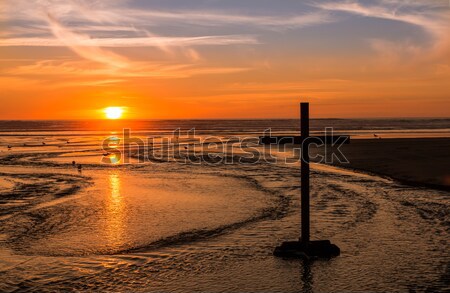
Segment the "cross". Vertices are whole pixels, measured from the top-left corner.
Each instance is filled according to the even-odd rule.
[[[349,143],[351,137],[347,136],[309,136],[309,103],[300,103],[301,129],[301,136],[266,136],[260,137],[260,144],[302,144],[301,153],[301,237],[299,241],[293,241],[283,242],[281,246],[276,247],[273,255],[284,257],[299,257],[308,259],[315,258],[330,258],[340,255],[340,249],[328,240],[310,241],[310,169],[309,144],[314,143],[326,144],[343,143]]]

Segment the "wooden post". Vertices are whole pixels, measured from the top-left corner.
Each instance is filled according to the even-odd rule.
[[[260,137],[260,144],[277,144],[279,145],[288,143],[301,145],[301,236],[299,241],[287,241],[276,247],[274,251],[274,256],[285,257],[297,257],[307,259],[315,259],[319,258],[326,259],[340,255],[340,249],[328,240],[317,240],[311,241],[310,236],[310,169],[309,146],[312,139],[320,143],[324,143],[334,144],[334,142],[349,143],[350,139],[349,136],[335,136],[309,137],[309,103],[300,103],[301,127],[301,136],[297,137],[280,136],[272,137],[273,136]]]
[[[310,241],[310,168],[309,149],[308,142],[307,138],[309,137],[309,103],[300,103],[301,127],[301,135],[303,142],[301,149],[301,237],[300,241],[307,243]]]

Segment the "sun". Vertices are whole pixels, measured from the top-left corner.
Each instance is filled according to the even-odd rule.
[[[104,109],[104,110],[106,117],[106,118],[111,119],[120,119],[122,116],[124,111],[122,107],[108,107]]]

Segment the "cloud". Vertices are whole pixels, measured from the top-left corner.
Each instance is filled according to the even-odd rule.
[[[227,74],[248,71],[252,68],[242,67],[226,67],[202,66],[195,64],[189,64],[154,62],[132,62],[130,67],[125,70],[111,70],[101,65],[93,66],[87,61],[51,60],[41,60],[32,64],[24,65],[2,70],[1,73],[11,76],[18,76],[27,77],[33,79],[48,79],[56,76],[60,79],[71,79],[72,77],[81,78],[90,78],[91,84],[101,83],[105,80],[123,81],[127,79],[140,78],[185,78],[198,75],[213,74]]]
[[[204,26],[243,25],[248,25],[257,27],[261,29],[287,28],[300,28],[334,21],[329,14],[319,11],[311,12],[299,15],[289,16],[252,15],[238,14],[231,14],[220,12],[204,10],[205,11],[197,11],[187,10],[174,12],[164,11],[146,11],[129,9],[125,11],[123,21],[130,21],[134,19],[146,19],[162,21],[178,22],[180,24],[186,23]],[[151,24],[151,21],[146,23]]]
[[[316,4],[313,6],[326,10],[340,11],[370,17],[398,21],[419,26],[430,33],[437,36],[441,36],[448,27],[448,22],[449,18],[445,15],[448,13],[448,6],[438,10],[434,9],[437,6],[429,6],[425,3],[420,4],[414,1],[372,1],[370,5],[364,5],[359,2],[353,1],[348,1],[344,2],[328,2]]]
[[[382,0],[380,1],[371,1],[366,4],[358,1],[332,2],[322,2],[313,4],[315,7],[329,11],[338,11],[361,16],[396,21],[416,26],[428,34],[432,38],[432,43],[413,44],[407,40],[399,40],[395,42],[378,39],[369,39],[368,41],[372,48],[381,55],[384,61],[388,60],[393,61],[406,61],[407,58],[414,61],[438,61],[448,57],[450,53],[450,5],[444,1],[418,1]]]
[[[334,21],[327,12],[317,10],[299,14],[294,12],[290,15],[257,15],[229,12],[224,11],[176,9],[168,10],[140,9],[134,8],[125,1],[95,1],[91,2],[79,1],[46,1],[38,0],[34,2],[22,0],[16,0],[13,5],[6,5],[0,11],[4,12],[0,19],[27,22],[42,22],[43,18],[47,12],[57,16],[59,20],[76,24],[81,28],[86,25],[97,25],[97,29],[110,26],[122,27],[126,30],[132,28],[139,29],[162,25],[182,25],[191,24],[202,26],[248,25],[262,29],[285,28],[297,28],[326,23]]]
[[[285,16],[241,14],[204,10],[160,10],[136,8],[130,1],[112,0],[107,1],[61,0],[37,0],[32,2],[25,0],[15,0],[14,4],[10,3],[0,6],[1,14],[0,19],[11,23],[6,32],[2,32],[1,46],[12,46],[67,47],[81,57],[117,69],[124,69],[130,66],[131,60],[111,50],[111,48],[152,47],[160,48],[170,59],[184,59],[190,62],[198,62],[204,58],[194,47],[199,46],[214,46],[257,45],[261,44],[256,33],[264,29],[284,29],[299,28],[328,22],[332,21],[327,13],[322,11],[314,11],[298,15]],[[193,36],[165,36],[154,32],[154,27],[163,27],[167,25],[179,26],[184,32],[187,24],[194,33],[200,27],[209,27],[208,31],[212,31],[211,27],[217,27],[222,33],[204,35],[197,33]],[[251,26],[255,32],[254,34],[223,34],[223,26],[240,33],[242,25]]]
[[[173,19],[175,15],[180,20],[186,20],[185,14],[155,12],[146,10],[133,9],[123,5],[124,1],[97,1],[88,3],[83,1],[59,1],[39,0],[33,2],[18,0],[15,4],[3,5],[0,10],[5,10],[4,17],[10,17],[15,24],[10,26],[8,32],[2,32],[3,37],[0,41],[0,46],[16,46],[67,47],[81,57],[104,65],[114,69],[124,69],[129,67],[131,63],[129,59],[106,48],[149,47],[157,47],[174,59],[182,57],[195,63],[203,58],[193,46],[209,46],[214,45],[225,46],[241,44],[255,45],[260,43],[254,35],[206,35],[185,37],[181,36],[161,36],[149,31],[148,25],[158,17]],[[46,31],[52,32],[50,36]],[[199,13],[197,16],[203,18]]]
[[[450,17],[448,16],[449,6],[438,6],[437,2],[429,1],[431,2],[403,1],[371,1],[369,6],[356,1],[336,2],[327,2],[314,4],[314,6],[325,10],[340,11],[363,16],[391,20],[402,22],[418,26],[437,38],[441,38],[448,35],[449,23]]]
[[[12,25],[7,27],[7,32],[1,32],[0,46],[26,46],[57,47],[66,46],[83,58],[105,66],[94,70],[110,75],[131,76],[168,77],[190,76],[204,72],[237,72],[247,70],[249,66],[236,66],[228,70],[222,66],[206,68],[209,61],[203,56],[197,46],[214,46],[257,45],[263,47],[269,40],[266,30],[275,31],[295,29],[335,22],[343,18],[335,12],[345,13],[349,16],[366,17],[397,21],[416,26],[429,34],[431,41],[420,43],[408,39],[408,36],[401,36],[394,42],[382,39],[367,39],[368,46],[384,61],[378,64],[390,64],[402,65],[411,61],[446,64],[441,60],[450,53],[448,7],[442,7],[443,2],[435,1],[377,0],[371,1],[331,1],[309,2],[307,9],[279,14],[246,12],[234,13],[228,10],[216,11],[209,9],[183,9],[161,10],[138,8],[130,1],[111,0],[107,1],[59,0],[39,0],[33,1],[17,0],[12,4],[0,5],[1,18],[11,21]],[[147,64],[132,59],[137,55],[125,57],[117,53],[128,54],[126,50],[114,50],[114,48],[142,48],[151,47],[160,49],[164,55],[159,52],[146,56]],[[84,69],[90,66],[84,66],[80,70],[84,73],[92,75]],[[369,56],[368,63],[372,64],[373,56]],[[53,65],[52,70],[59,71],[54,67],[63,65]]]
[[[107,50],[103,49],[96,45],[88,46],[82,45],[91,40],[88,36],[78,33],[73,32],[66,28],[49,13],[48,14],[48,22],[50,26],[52,33],[64,44],[73,51],[80,56],[89,60],[97,62],[118,68],[123,68],[128,67],[129,63],[127,59],[124,57]]]
[[[192,37],[149,37],[135,38],[131,37],[119,38],[91,38],[82,34],[72,32],[64,28],[59,24],[55,34],[58,39],[50,38],[12,38],[0,40],[0,46],[38,46],[51,47],[58,46],[97,47],[110,47],[114,48],[131,47],[156,47],[187,46],[224,45],[247,44],[255,45],[260,43],[255,36],[243,35],[210,36]]]

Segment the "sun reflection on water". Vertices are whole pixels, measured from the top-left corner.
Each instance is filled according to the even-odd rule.
[[[121,245],[124,241],[125,223],[124,224],[125,216],[125,205],[121,188],[122,186],[121,178],[118,172],[113,172],[109,174],[109,189],[110,191],[107,203],[107,228],[106,226],[107,237],[109,245],[116,247]]]

